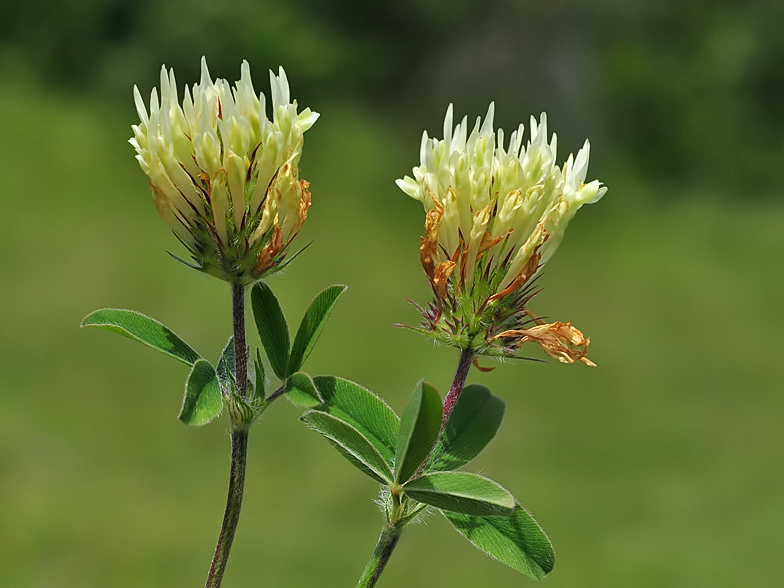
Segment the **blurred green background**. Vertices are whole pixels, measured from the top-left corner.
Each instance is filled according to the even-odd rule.
[[[546,109],[564,159],[590,136],[593,149],[589,174],[610,186],[603,201],[580,212],[540,282],[545,288],[532,304],[534,311],[574,323],[592,338],[591,357],[600,367],[516,362],[468,379],[486,384],[507,400],[507,418],[496,440],[474,465],[511,489],[547,529],[558,554],[549,587],[780,587],[784,529],[782,298],[784,238],[784,4],[775,0],[725,1],[428,0],[388,2],[282,0],[219,2],[171,0],[33,0],[7,5],[0,26],[0,237],[3,259],[0,269],[0,585],[5,588],[182,587],[203,584],[222,515],[228,471],[227,419],[198,430],[177,423],[186,367],[117,336],[77,328],[82,316],[102,306],[134,308],[162,320],[207,357],[215,359],[230,333],[230,297],[227,285],[185,269],[164,252],[182,252],[157,214],[127,138],[137,119],[130,92],[134,82],[148,96],[163,62],[175,68],[180,86],[197,81],[199,57],[207,55],[213,76],[238,79],[240,59],[249,59],[257,90],[268,91],[266,69],[285,66],[295,98],[323,114],[307,137],[301,175],[312,182],[313,206],[299,241],[315,241],[283,277],[270,280],[287,314],[297,321],[313,294],[331,282],[349,285],[306,368],[312,373],[333,373],[362,382],[400,411],[419,377],[447,390],[458,356],[391,325],[418,321],[406,298],[426,302],[429,292],[417,258],[424,212],[393,185],[417,163],[422,128],[439,137],[446,105],[475,118],[495,99],[498,124],[509,130]],[[377,487],[298,421],[296,408],[281,401],[252,432],[246,501],[224,587],[353,586],[375,543],[382,519],[373,503]],[[475,551],[439,514],[407,530],[379,587],[527,586],[532,582]]]

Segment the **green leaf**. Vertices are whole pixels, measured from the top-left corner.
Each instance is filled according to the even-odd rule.
[[[511,515],[515,506],[514,497],[505,489],[493,481],[476,474],[464,472],[438,472],[415,478],[404,485],[403,489],[408,496],[420,502],[448,511],[477,516],[502,515]]]
[[[288,365],[288,373],[291,374],[299,371],[315,344],[338,298],[348,287],[341,285],[333,285],[320,292],[314,299],[307,310],[301,322],[292,347]]]
[[[101,309],[93,312],[83,319],[81,326],[97,327],[114,332],[153,348],[189,365],[193,365],[201,357],[191,347],[169,329],[159,322],[143,314],[132,310],[118,309]]]
[[[544,531],[527,511],[517,503],[513,515],[505,516],[478,517],[448,512],[443,513],[455,528],[476,547],[491,557],[534,579],[543,579],[554,567],[555,555],[550,541]]]
[[[324,403],[318,408],[350,424],[364,435],[375,447],[391,467],[394,463],[394,459],[400,425],[400,420],[394,412],[383,400],[367,389],[351,381],[331,376],[318,376],[312,379]]]
[[[272,368],[277,377],[284,381],[289,374],[287,370],[290,344],[288,327],[278,301],[271,289],[263,282],[257,282],[252,290],[251,297],[254,316],[259,335]]]
[[[388,484],[392,478],[392,473],[387,463],[378,451],[363,434],[349,424],[327,413],[313,410],[302,415],[301,420],[324,436],[350,461],[361,470],[375,480],[382,484]]]
[[[216,371],[218,378],[224,389],[233,391],[236,386],[236,359],[234,343],[234,337],[231,336],[223,350],[216,367]]]
[[[216,372],[208,361],[200,359],[195,362],[186,383],[185,395],[179,418],[184,424],[200,426],[208,423],[220,414],[223,407],[223,399]]]
[[[290,376],[286,381],[285,393],[288,399],[296,405],[305,408],[313,408],[318,406],[323,402],[312,379],[308,375],[303,372],[298,372]]]
[[[438,392],[430,385],[420,380],[402,415],[395,456],[395,482],[404,483],[413,476],[421,465],[429,456],[439,434],[443,413],[443,407]]]
[[[266,384],[266,377],[264,368],[258,347],[256,350],[256,356],[254,359],[254,379],[253,384],[255,393],[259,398],[263,399],[265,398]]]
[[[429,471],[454,470],[469,462],[480,453],[494,437],[503,419],[505,408],[504,401],[491,393],[489,389],[482,385],[472,384],[464,388],[447,420],[442,433],[430,459]]]

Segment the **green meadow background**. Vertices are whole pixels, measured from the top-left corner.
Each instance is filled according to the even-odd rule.
[[[291,321],[298,321],[313,295],[331,282],[349,285],[306,367],[313,374],[332,373],[364,383],[400,411],[420,377],[447,391],[458,355],[391,325],[419,320],[406,298],[427,302],[428,288],[417,258],[424,211],[393,184],[417,162],[422,129],[439,138],[447,104],[474,119],[495,100],[498,124],[508,130],[546,109],[563,158],[592,138],[590,178],[600,178],[610,189],[602,201],[579,212],[557,254],[548,264],[532,309],[555,320],[571,320],[590,337],[596,369],[554,362],[497,364],[495,372],[470,375],[507,400],[507,416],[496,440],[472,466],[508,487],[542,524],[556,546],[556,567],[545,583],[551,588],[780,587],[784,531],[784,309],[784,6],[775,0],[626,2],[431,0],[389,2],[293,0],[239,1],[30,0],[5,6],[0,36],[0,581],[3,588],[191,587],[203,584],[222,517],[228,473],[228,418],[193,429],[177,422],[187,369],[182,365],[111,333],[78,329],[81,318],[98,307],[131,307],[163,321],[207,357],[215,360],[231,331],[228,285],[186,269],[165,252],[183,253],[156,211],[128,140],[136,115],[130,91],[135,82],[147,97],[163,63],[175,67],[179,86],[197,81],[200,56],[207,55],[213,76],[237,80],[241,58],[250,61],[257,91],[268,92],[267,69],[285,66],[295,98],[323,115],[307,136],[301,175],[312,183],[313,205],[298,242],[314,242],[285,275],[269,280]],[[375,504],[377,487],[298,421],[298,409],[281,400],[251,432],[246,496],[224,587],[353,587],[373,548],[382,520]],[[378,587],[509,587],[535,584],[478,552],[435,513],[424,524],[408,528]]]

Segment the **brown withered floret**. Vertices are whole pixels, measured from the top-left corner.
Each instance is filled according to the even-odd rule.
[[[454,270],[457,265],[455,261],[449,260],[438,265],[435,270],[434,275],[431,280],[435,291],[439,298],[444,299],[447,295],[447,291],[448,281]]]
[[[300,184],[302,188],[302,195],[300,203],[299,211],[297,220],[291,232],[289,240],[292,240],[298,233],[303,224],[306,220],[309,208],[311,205],[311,194],[309,190],[310,183],[301,179]]]
[[[268,245],[264,248],[259,256],[254,270],[259,274],[265,272],[271,268],[277,256],[283,248],[283,243],[282,232],[278,225],[277,214],[274,220],[274,225],[272,237]]]
[[[539,262],[541,257],[539,253],[539,247],[537,247],[534,253],[522,270],[509,286],[503,290],[489,297],[488,302],[499,300],[523,287],[539,268]]]
[[[573,363],[580,361],[591,367],[597,366],[587,356],[588,347],[590,343],[590,338],[586,338],[576,327],[572,326],[571,321],[567,323],[557,322],[549,323],[540,322],[531,328],[505,331],[497,336],[498,338],[507,337],[519,337],[517,348],[529,341],[537,342],[547,355],[564,363]]]
[[[443,209],[440,205],[435,209],[430,211],[426,214],[425,227],[425,236],[421,237],[420,257],[422,266],[431,282],[435,276],[435,269],[439,262],[438,249],[438,237],[443,215]]]

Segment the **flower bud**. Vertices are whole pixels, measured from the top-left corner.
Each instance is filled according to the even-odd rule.
[[[319,115],[307,108],[298,114],[296,101],[291,101],[287,77],[281,67],[277,76],[270,71],[272,118],[268,118],[266,97],[262,92],[257,96],[253,87],[248,63],[243,61],[240,80],[232,88],[226,80],[212,80],[203,57],[200,82],[184,89],[184,98],[180,106],[173,70],[162,67],[160,97],[156,88],[152,90],[148,112],[138,88],[134,87],[134,98],[141,124],[131,126],[135,136],[129,142],[135,147],[140,166],[149,177],[154,201],[161,215],[192,256],[195,268],[233,283],[249,284],[280,268],[292,241],[305,220],[310,202],[309,183],[299,179],[298,163],[302,152],[303,133],[315,123]]]

